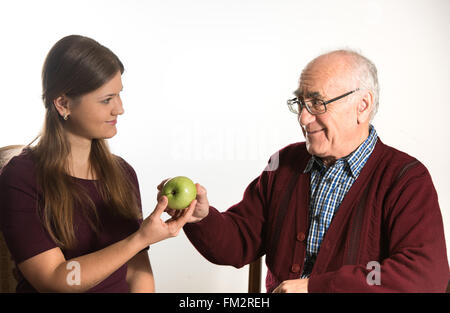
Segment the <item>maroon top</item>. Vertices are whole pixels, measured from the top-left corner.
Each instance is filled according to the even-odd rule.
[[[310,277],[308,288],[309,292],[444,292],[449,278],[449,272],[443,224],[436,191],[429,173],[424,165],[411,156],[386,145],[378,140],[375,149],[341,204],[324,238]],[[285,280],[298,279],[303,270],[308,230],[309,192],[310,173],[303,173],[310,158],[304,143],[295,143],[279,151],[279,165],[275,171],[265,171],[248,186],[241,201],[222,213],[211,207],[208,216],[198,223],[185,224],[184,231],[200,253],[213,263],[241,267],[266,254],[267,273],[266,288],[269,293]],[[370,261],[377,261],[380,266],[380,285],[367,283],[367,278],[374,278],[373,267],[368,266]]]
[[[37,212],[37,201],[41,194],[36,182],[35,164],[29,150],[25,149],[20,155],[13,158],[0,171],[0,229],[3,233],[7,245],[16,264],[20,263],[34,256],[57,246],[43,226]],[[79,206],[74,207],[74,221],[77,244],[75,248],[70,250],[61,249],[66,260],[88,254],[97,251],[123,239],[139,229],[141,220],[129,220],[112,214],[96,189],[94,180],[86,180],[73,177],[76,182],[84,187],[96,206],[101,226],[98,237],[81,213],[83,209]],[[130,292],[126,281],[127,265],[125,264],[99,284],[87,292]],[[37,292],[33,287],[19,272],[19,280],[16,290],[18,292]],[[127,172],[138,192],[138,203],[141,211],[141,204],[138,181],[134,170],[128,163],[121,159],[124,162]]]

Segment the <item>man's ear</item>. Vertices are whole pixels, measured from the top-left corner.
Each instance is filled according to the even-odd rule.
[[[69,115],[70,115],[69,102],[66,96],[64,95],[62,95],[55,99],[54,99],[53,103],[60,116],[63,117]]]
[[[374,103],[373,102],[373,95],[372,91],[368,90],[369,91],[366,91],[362,98],[359,102],[357,108],[357,123],[360,124],[364,123],[370,120],[371,114],[373,107]]]

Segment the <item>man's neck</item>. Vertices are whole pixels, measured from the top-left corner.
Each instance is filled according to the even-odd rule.
[[[349,155],[359,148],[359,146],[368,138],[370,130],[369,125],[366,126],[368,127],[364,127],[360,134],[351,145],[342,152],[336,156],[332,156],[320,158],[326,167],[332,166],[337,160],[345,157]]]

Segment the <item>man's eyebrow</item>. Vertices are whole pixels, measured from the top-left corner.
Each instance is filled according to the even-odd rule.
[[[321,96],[320,92],[314,91],[313,92],[309,92],[304,95],[305,99],[306,98],[321,99],[322,98],[322,94]]]
[[[317,99],[321,99],[323,98],[319,91],[310,91],[305,94],[304,94],[299,90],[297,90],[293,93],[298,97],[302,97],[306,99],[311,98]]]

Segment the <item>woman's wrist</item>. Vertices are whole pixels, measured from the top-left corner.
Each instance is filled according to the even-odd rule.
[[[138,252],[147,247],[151,244],[145,236],[143,236],[140,229],[139,230],[129,236],[127,239],[129,241],[129,245],[135,248],[132,250],[137,250]]]

